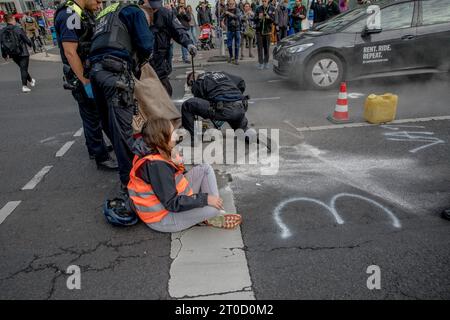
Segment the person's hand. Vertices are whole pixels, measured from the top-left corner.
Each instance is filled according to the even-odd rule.
[[[211,195],[208,195],[207,201],[208,199],[208,205],[214,207],[219,210],[224,210],[223,204],[223,200],[219,197]]]
[[[195,56],[197,53],[197,49],[195,45],[191,44],[189,45],[188,45],[187,49],[191,55],[191,56],[195,57]]]
[[[259,17],[262,18],[263,18],[263,13],[259,13]]]
[[[279,26],[277,24],[276,29],[278,32],[279,30]]]
[[[85,85],[89,84],[90,82],[90,80],[84,77],[83,77],[79,79],[82,84]]]

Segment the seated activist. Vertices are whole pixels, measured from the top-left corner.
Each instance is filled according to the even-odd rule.
[[[241,129],[247,132],[248,126],[248,121],[245,114],[248,106],[247,104],[248,96],[244,96],[245,86],[245,82],[241,77],[229,74],[225,72],[214,71],[201,74],[195,79],[194,73],[190,73],[187,78],[187,83],[191,90],[194,97],[187,100],[183,103],[181,108],[182,118],[182,126],[189,131],[192,139],[194,135],[194,123],[196,116],[200,116],[204,119],[209,119],[216,123],[216,125],[222,121],[227,121],[233,130]]]
[[[152,229],[161,232],[178,232],[199,224],[228,229],[238,226],[241,222],[241,216],[237,214],[229,214],[225,213],[222,200],[219,196],[215,173],[209,164],[196,165],[186,173],[180,156],[174,151],[176,135],[173,126],[169,120],[160,118],[147,121],[142,130],[142,138],[137,138],[133,149],[135,156],[128,186],[128,190],[130,197],[130,207],[136,212],[140,219]]]

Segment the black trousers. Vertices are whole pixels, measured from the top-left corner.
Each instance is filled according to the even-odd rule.
[[[257,38],[257,42],[258,56],[259,64],[267,64],[269,61],[269,55],[270,39],[271,35],[262,35],[261,33],[257,33],[256,38]]]
[[[27,87],[27,83],[32,81],[32,79],[28,71],[29,63],[29,56],[16,56],[12,57],[13,61],[19,66],[20,70],[22,85]]]
[[[245,131],[248,129],[248,121],[245,115],[245,110],[242,103],[236,103],[232,105],[225,106],[219,110],[214,111],[214,110],[210,105],[210,101],[199,98],[191,98],[184,102],[181,109],[182,115],[182,126],[189,131],[192,138],[194,135],[194,126],[195,116],[200,116],[205,119],[224,121],[228,122],[233,130],[242,129]]]
[[[162,84],[166,90],[169,96],[172,97],[173,91],[173,89],[171,85],[170,81],[168,77],[161,79],[160,80]]]
[[[279,41],[287,37],[287,27],[279,27],[278,36],[278,41]]]
[[[131,170],[133,157],[132,146],[134,142],[132,124],[133,113],[134,111],[130,101],[125,101],[127,95],[132,97],[133,89],[128,81],[126,89],[121,89],[116,86],[118,80],[124,81],[122,75],[105,70],[98,62],[93,67],[91,74],[91,81],[96,103],[99,108],[100,115],[103,119],[107,119],[109,136],[112,143],[117,158],[119,169],[120,180],[125,187],[129,181],[129,174]],[[125,77],[130,80],[129,76]]]
[[[110,157],[107,151],[105,142],[104,142],[102,129],[106,132],[109,138],[109,132],[107,126],[108,123],[104,118],[102,122],[99,110],[94,100],[87,97],[83,87],[80,85],[76,90],[72,91],[72,95],[77,102],[79,107],[79,111],[82,121],[86,144],[89,154],[94,156],[97,163],[108,160]]]

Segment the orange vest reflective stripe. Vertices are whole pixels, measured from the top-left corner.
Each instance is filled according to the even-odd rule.
[[[152,186],[141,179],[136,174],[140,167],[147,161],[163,161],[176,168],[175,179],[177,194],[191,196],[193,193],[188,181],[183,174],[183,170],[178,167],[171,161],[164,159],[161,155],[157,154],[158,155],[150,155],[140,158],[136,156],[133,161],[133,166],[130,173],[130,180],[128,184],[128,191],[137,213],[140,219],[145,223],[153,223],[161,221],[169,212],[162,204],[153,191]]]

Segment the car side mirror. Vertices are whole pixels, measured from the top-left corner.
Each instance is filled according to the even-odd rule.
[[[362,32],[361,34],[363,38],[364,37],[367,36],[371,34],[375,34],[383,32],[381,28],[372,29],[368,29],[370,28],[365,27]]]

